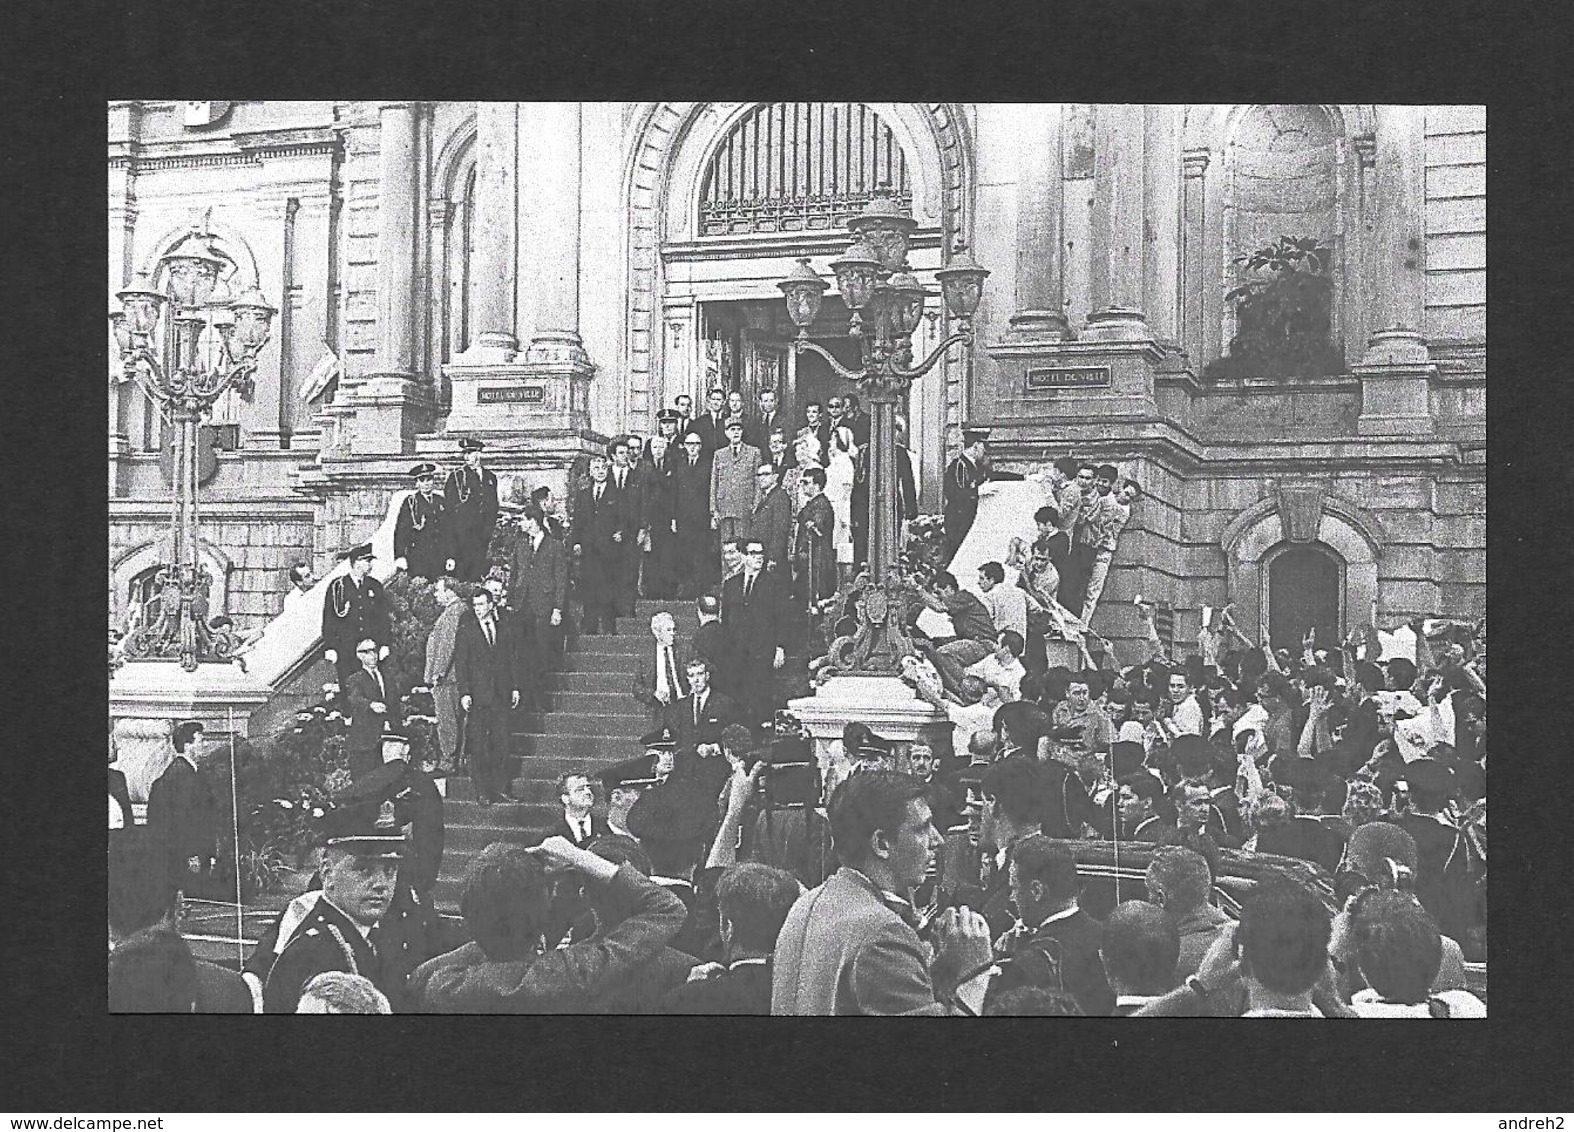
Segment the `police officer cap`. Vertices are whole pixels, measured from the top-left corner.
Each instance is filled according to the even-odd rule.
[[[657,413],[656,418],[659,423],[678,423],[681,419],[681,414],[674,408],[664,408]]]
[[[628,812],[627,823],[628,831],[641,840],[684,843],[704,840],[710,835],[715,816],[716,807],[714,799],[707,800],[703,791],[691,784],[669,782],[646,791]]]
[[[360,858],[398,860],[402,855],[404,840],[397,826],[390,821],[379,822],[380,807],[375,803],[356,801],[327,808],[318,824],[319,840],[323,847],[345,850]]]
[[[412,467],[409,474],[414,478],[418,480],[422,478],[435,477],[438,472],[438,468],[436,464],[431,462],[421,462]]]
[[[370,559],[375,557],[373,551],[371,542],[366,542],[341,551],[336,557],[340,560],[346,560],[352,562],[362,559]]]
[[[647,750],[675,750],[676,746],[675,738],[670,729],[664,726],[647,733],[640,739],[641,745]]]
[[[643,755],[616,764],[601,771],[597,775],[606,791],[610,792],[619,788],[635,788],[642,789],[656,784],[657,780],[654,776],[655,759],[651,756]]]
[[[390,729],[383,732],[380,737],[382,743],[394,742],[409,743],[410,739],[408,735],[401,731]]]
[[[388,824],[387,815],[379,816],[378,811],[382,804],[398,797],[407,787],[408,766],[401,760],[384,764],[355,778],[352,784],[335,796],[336,805],[344,807],[371,809],[375,821]],[[384,735],[385,741],[392,736]]]
[[[987,441],[991,434],[991,428],[984,426],[965,426],[962,433],[964,445]]]
[[[482,451],[485,447],[485,443],[478,439],[466,437],[459,440],[459,447],[461,451]]]
[[[1403,776],[1412,789],[1429,793],[1446,794],[1451,792],[1454,786],[1452,771],[1444,764],[1432,758],[1419,758],[1406,765]]]

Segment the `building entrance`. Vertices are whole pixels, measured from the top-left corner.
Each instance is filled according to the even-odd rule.
[[[1299,656],[1307,630],[1316,627],[1318,647],[1333,649],[1341,639],[1340,564],[1328,550],[1315,543],[1289,546],[1273,558],[1268,568],[1269,635],[1274,648],[1284,648]]]

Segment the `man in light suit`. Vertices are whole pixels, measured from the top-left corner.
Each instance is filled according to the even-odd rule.
[[[472,597],[473,616],[462,620],[457,633],[454,661],[462,707],[467,714],[467,753],[478,802],[483,806],[513,798],[509,788],[507,757],[511,736],[511,712],[520,702],[524,673],[517,620],[499,617],[492,592],[481,588]]]
[[[667,611],[660,611],[651,618],[650,626],[654,645],[641,652],[638,667],[632,683],[632,695],[646,708],[648,726],[653,729],[665,725],[671,706],[689,695],[689,688],[683,666],[677,659],[675,618]]]
[[[923,784],[912,775],[870,770],[849,776],[832,795],[829,812],[833,843],[842,867],[821,885],[798,898],[779,933],[773,963],[771,1013],[778,1015],[938,1015],[981,1012],[992,957],[987,922],[965,907],[949,909],[935,921],[933,962],[916,930],[919,918],[911,903],[911,891],[922,882],[941,838],[932,824]]]
[[[744,423],[741,417],[733,417],[726,422],[725,430],[727,443],[713,454],[711,467],[710,508],[714,527],[723,541],[729,538],[742,537],[748,525],[756,500],[756,475],[761,463],[759,449],[743,442]]]
[[[467,609],[460,600],[452,579],[445,577],[436,582],[434,595],[442,610],[427,638],[425,657],[424,684],[431,689],[436,716],[440,759],[439,766],[445,773],[456,770],[462,716],[457,679],[453,669],[453,659],[458,627]]]
[[[568,572],[567,555],[562,543],[545,531],[545,514],[533,504],[524,509],[522,521],[523,539],[515,546],[510,567],[510,585],[522,626],[527,665],[523,697],[535,707],[544,707],[543,687],[546,674],[555,668],[555,659],[562,649]]]

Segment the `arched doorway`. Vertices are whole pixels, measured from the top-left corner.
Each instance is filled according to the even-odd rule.
[[[777,284],[801,255],[822,271],[847,247],[846,219],[859,211],[873,189],[888,185],[920,224],[908,246],[912,272],[939,298],[933,276],[951,239],[971,237],[972,150],[965,121],[948,103],[652,103],[639,128],[629,164],[629,318],[626,351],[627,379],[617,411],[631,429],[648,428],[656,410],[684,392],[700,400],[710,384],[739,389],[749,403],[761,385],[772,384],[794,422],[808,399],[823,400],[833,385],[829,372],[790,351],[793,334]],[[923,493],[937,503],[947,435],[958,428],[965,364],[953,356],[913,390],[908,439]],[[840,306],[831,294],[810,336],[847,363],[857,345],[847,337],[845,311],[836,326],[830,320]],[[943,319],[925,319],[914,339],[915,354],[923,357],[949,329]]]
[[[1341,598],[1342,594],[1341,563],[1331,550],[1317,543],[1286,544],[1271,555],[1267,564],[1267,595],[1269,637],[1274,648],[1287,648],[1298,655],[1308,629],[1315,628],[1318,647],[1331,648],[1342,639]]]

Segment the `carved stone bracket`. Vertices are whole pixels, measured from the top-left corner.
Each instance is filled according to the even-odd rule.
[[[1275,500],[1283,523],[1284,536],[1292,543],[1308,543],[1316,540],[1326,497],[1326,490],[1320,484],[1279,484],[1274,489]]]

